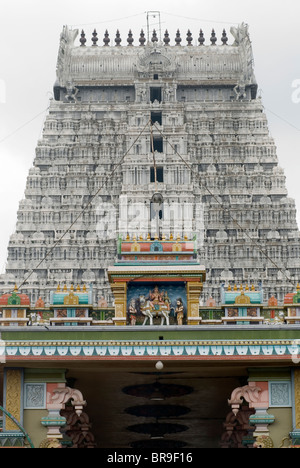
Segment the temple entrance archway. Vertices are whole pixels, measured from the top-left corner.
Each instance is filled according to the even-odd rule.
[[[229,369],[205,367],[189,364],[166,363],[160,372],[155,367],[155,361],[145,363],[136,362],[123,364],[112,362],[92,366],[69,369],[67,376],[72,385],[81,391],[87,402],[86,412],[89,416],[93,434],[97,448],[154,448],[158,449],[197,448],[220,448],[224,425],[229,412],[228,400],[233,390],[246,382],[247,374],[246,369],[236,368]]]

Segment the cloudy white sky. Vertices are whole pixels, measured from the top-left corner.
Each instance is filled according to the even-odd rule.
[[[299,224],[300,220],[300,173],[299,169],[300,151],[300,40],[299,32],[300,4],[297,0],[214,0],[210,2],[173,0],[147,1],[125,0],[106,1],[90,0],[0,0],[0,30],[1,34],[0,55],[0,203],[0,274],[5,268],[8,241],[15,228],[19,201],[24,197],[27,173],[33,163],[36,143],[40,137],[55,78],[56,61],[60,34],[64,24],[85,30],[89,39],[95,26],[101,42],[105,28],[114,37],[116,29],[120,29],[124,44],[128,30],[132,29],[136,37],[142,27],[146,29],[146,11],[160,11],[162,30],[168,29],[173,38],[178,27],[184,36],[189,28],[197,39],[200,27],[204,30],[207,40],[213,27],[219,38],[223,28],[229,32],[230,26],[243,22],[248,23],[254,52],[256,76],[269,122],[270,132],[276,141],[279,164],[285,171],[289,195],[296,200]]]

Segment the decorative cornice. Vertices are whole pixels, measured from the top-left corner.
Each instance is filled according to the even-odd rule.
[[[73,359],[118,358],[145,358],[157,357],[190,359],[217,359],[221,360],[247,358],[253,360],[271,358],[281,358],[285,360],[292,359],[295,354],[295,345],[293,340],[247,340],[243,341],[237,340],[169,340],[165,341],[147,340],[96,340],[40,341],[22,341],[5,342],[5,355],[7,361],[19,359],[24,360],[37,358],[42,359],[69,358]]]

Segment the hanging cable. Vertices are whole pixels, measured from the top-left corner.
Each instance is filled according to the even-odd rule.
[[[11,133],[4,137],[0,140],[0,144],[4,142],[5,140],[9,138],[22,129],[33,121],[40,116],[49,110],[50,105],[48,107],[25,123],[16,129]]]
[[[286,123],[286,124],[290,126],[299,132],[300,132],[300,128],[298,127],[297,127],[285,119],[269,109],[265,107],[264,107],[267,112],[269,112],[279,119]]]
[[[209,19],[198,18],[192,17],[194,18],[184,16],[182,15],[177,15],[172,13],[166,12],[160,12],[163,13],[163,14],[175,17],[189,20],[193,21],[197,21],[197,23],[202,22],[206,22],[220,24],[237,25],[240,23],[236,22],[231,22],[221,21]]]
[[[92,203],[93,201],[98,195],[107,183],[113,176],[117,170],[122,164],[124,160],[132,148],[139,139],[144,132],[148,126],[150,121],[149,120],[142,130],[124,154],[118,163],[111,172],[105,179],[101,186],[81,211],[70,225],[64,232],[60,238],[55,242],[51,248],[24,280],[18,287],[19,290],[28,280],[31,276],[41,265],[48,257],[51,253],[57,246],[77,222],[82,215]]]
[[[145,14],[145,12],[141,12],[133,15],[123,17],[115,19],[99,21],[91,23],[79,24],[74,24],[69,26],[72,27],[77,27],[88,26],[92,26],[96,25],[109,23],[113,22],[116,23],[117,21],[121,21],[143,15]]]
[[[116,171],[121,165],[131,149],[145,131],[148,126],[150,126],[151,145],[153,157],[154,169],[154,176],[157,187],[157,181],[156,164],[154,150],[153,125],[155,128],[170,146],[174,152],[197,179],[200,178],[199,173],[194,171],[193,167],[186,161],[169,140],[157,126],[155,123],[153,124],[150,119],[136,138],[132,144],[120,160],[113,170],[106,178],[102,185],[75,219],[65,231],[62,236],[58,239],[47,253],[30,273],[19,286],[18,290],[26,283],[31,276],[48,257],[55,248],[72,228],[104,187],[108,180],[112,178]],[[273,265],[277,269],[283,273],[289,283],[295,286],[291,280],[282,269],[260,246],[250,235],[247,231],[230,213],[229,209],[224,207],[217,196],[210,190],[204,180],[201,178],[201,184],[214,200],[216,201],[223,211],[227,213],[230,218],[247,237],[253,246],[259,250]]]
[[[282,268],[277,265],[274,261],[259,245],[250,235],[244,227],[240,225],[240,224],[230,213],[229,209],[225,208],[218,198],[212,192],[208,187],[204,180],[201,179],[201,183],[209,194],[210,194],[219,205],[224,212],[226,211],[230,218],[238,227],[242,232],[246,235],[253,245],[255,247],[284,275],[288,282],[292,284],[294,288],[295,285],[282,269]],[[179,154],[177,150],[172,144],[169,140],[157,126],[154,122],[154,126],[165,140],[170,146],[174,152],[182,161],[188,168],[194,176],[198,179],[200,178],[199,173],[194,171],[193,167]]]
[[[157,170],[155,157],[154,146],[153,128],[153,125],[151,120],[150,122],[150,134],[151,148],[153,159],[154,177],[155,185],[155,189],[157,192]]]

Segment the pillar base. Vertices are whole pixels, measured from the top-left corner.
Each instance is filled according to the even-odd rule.
[[[114,325],[119,326],[126,326],[127,324],[126,318],[120,317],[113,317],[112,319],[114,323]]]
[[[291,447],[296,448],[300,448],[300,429],[290,432],[290,437],[292,441]]]

